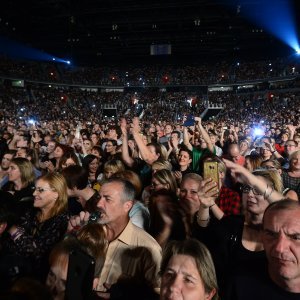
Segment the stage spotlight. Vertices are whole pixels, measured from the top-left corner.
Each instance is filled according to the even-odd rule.
[[[51,59],[54,61],[57,59],[53,58]]]
[[[35,125],[35,120],[33,119],[29,119],[28,122],[28,124]]]
[[[68,64],[69,66],[71,63],[69,60],[65,62]]]
[[[300,49],[298,49],[297,51],[296,49],[296,54],[299,55],[300,55]]]
[[[264,130],[262,128],[258,127],[255,128],[253,133],[254,137],[263,136],[264,132]]]

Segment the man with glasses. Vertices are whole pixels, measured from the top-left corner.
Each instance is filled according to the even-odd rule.
[[[296,141],[292,140],[289,140],[285,143],[284,148],[284,158],[282,163],[283,169],[289,169],[289,156],[298,149],[298,143]]]

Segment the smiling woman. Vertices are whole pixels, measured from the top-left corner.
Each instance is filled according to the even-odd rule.
[[[246,261],[257,262],[264,258],[264,249],[262,241],[262,228],[263,214],[270,203],[282,199],[280,178],[276,171],[268,170],[257,170],[252,174],[243,167],[225,160],[226,166],[240,178],[240,182],[244,184],[242,189],[243,211],[243,215],[232,215],[224,216],[219,220],[209,218],[210,206],[205,206],[205,197],[200,194],[199,198],[202,204],[198,212],[197,223],[199,226],[195,232],[195,236],[205,244],[211,252],[213,257],[218,276],[221,297],[222,297],[229,275],[234,273],[237,267],[242,263]],[[207,215],[202,214],[205,210]]]
[[[9,252],[15,254],[25,257],[33,262],[32,266],[37,275],[42,278],[47,274],[48,268],[46,261],[47,256],[54,245],[63,238],[67,228],[68,219],[67,216],[67,186],[63,176],[56,173],[49,173],[37,180],[34,193],[34,207],[23,213],[18,225],[14,225],[9,229],[10,237],[7,246]]]
[[[11,160],[10,166],[8,170],[8,181],[2,188],[3,191],[9,192],[13,195],[17,205],[21,210],[25,209],[32,206],[32,201],[33,197],[32,196],[35,177],[32,163],[26,158],[17,157]]]

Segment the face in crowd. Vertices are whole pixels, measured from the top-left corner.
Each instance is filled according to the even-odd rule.
[[[300,293],[300,208],[299,203],[295,202],[292,209],[270,210],[268,209],[264,217],[263,230],[264,228],[263,240],[264,248],[267,256],[268,262],[269,275],[274,282],[285,289],[290,289],[290,291]],[[288,201],[292,202],[292,200],[283,200]]]
[[[198,193],[200,186],[200,181],[192,178],[188,178],[188,179],[183,180],[180,187],[180,199],[179,203],[182,208],[188,213],[196,213],[199,209],[200,204],[199,202]]]
[[[132,201],[123,201],[123,188],[121,183],[117,182],[110,182],[106,183],[101,187],[99,200],[97,204],[97,207],[101,215],[99,222],[101,224],[106,224],[115,223],[123,220],[128,217],[128,213],[132,206]]]

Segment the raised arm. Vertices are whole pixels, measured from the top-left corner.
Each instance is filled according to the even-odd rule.
[[[124,162],[127,166],[132,167],[134,163],[134,161],[130,155],[129,156],[128,141],[127,128],[127,124],[125,118],[122,118],[120,124],[121,129],[122,133],[122,158]]]
[[[230,170],[232,174],[237,180],[238,181],[242,183],[250,186],[254,188],[260,192],[270,203],[283,199],[285,197],[280,193],[273,189],[275,188],[269,186],[266,182],[262,180],[257,176],[256,176],[251,173],[245,168],[228,160],[224,159],[223,160],[226,166]]]
[[[188,127],[184,127],[183,130],[183,142],[186,147],[191,151],[193,150],[193,146],[191,144],[189,140],[189,136],[187,128]]]
[[[143,140],[140,133],[139,118],[137,117],[135,117],[132,122],[132,134],[135,141],[139,150],[140,154],[142,158],[147,164],[152,165],[157,159],[157,158],[148,148],[143,141]]]
[[[216,188],[216,183],[211,180],[213,179],[206,179],[201,182],[200,188],[198,192],[198,197],[200,202],[200,206],[199,210],[197,214],[197,221],[198,225],[202,227],[206,227],[208,225],[210,218],[211,213],[216,219],[220,220],[224,215],[224,213],[218,206],[215,202],[215,200],[219,193],[217,189]]]
[[[195,121],[198,122],[197,126],[202,136],[205,141],[210,152],[214,153],[214,147],[211,141],[207,131],[205,129],[202,125],[202,121],[200,117],[195,117]]]
[[[221,129],[220,143],[221,147],[224,147],[224,135],[225,131],[223,127]]]

